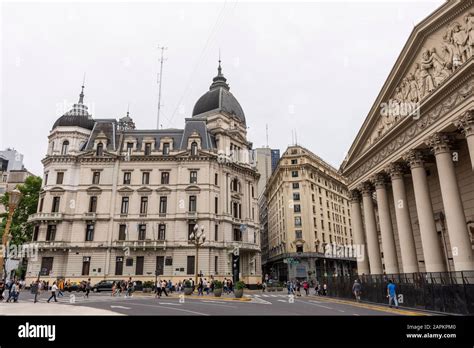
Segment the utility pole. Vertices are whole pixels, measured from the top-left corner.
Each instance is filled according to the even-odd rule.
[[[164,58],[164,50],[168,48],[167,47],[161,46],[162,47],[157,47],[161,50],[160,67],[160,72],[158,78],[159,90],[158,103],[157,122],[157,129],[161,128],[160,127],[160,110],[162,105],[161,102],[162,81],[163,63],[165,59]]]

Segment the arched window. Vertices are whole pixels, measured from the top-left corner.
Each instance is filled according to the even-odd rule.
[[[191,147],[191,154],[192,156],[196,156],[197,154],[197,144],[196,142],[192,142]]]
[[[66,155],[68,153],[69,141],[65,140],[62,145],[61,151],[61,155]]]
[[[96,155],[98,156],[102,156],[103,154],[103,145],[102,143],[98,143],[97,146],[96,151]]]

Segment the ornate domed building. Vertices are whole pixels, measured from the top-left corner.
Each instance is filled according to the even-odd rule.
[[[38,260],[28,262],[27,281],[31,281],[41,274],[43,279],[54,280],[60,278],[79,280],[91,278],[93,283],[103,279],[117,279],[154,280],[156,274],[174,282],[189,279],[200,273],[207,278],[233,278],[253,285],[261,280],[260,247],[256,189],[258,175],[251,159],[252,143],[247,140],[245,115],[238,101],[232,94],[219,62],[218,72],[209,89],[196,103],[191,117],[185,119],[184,129],[137,129],[129,113],[118,120],[93,118],[84,102],[84,86],[77,104],[56,120],[48,137],[49,143],[48,151],[44,159],[44,181],[37,213],[30,216],[29,220],[35,224],[33,243],[38,243],[40,252]],[[196,225],[203,234],[199,251],[193,242],[196,235]]]

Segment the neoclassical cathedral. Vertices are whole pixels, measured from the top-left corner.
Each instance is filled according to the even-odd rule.
[[[341,168],[342,172],[348,179],[352,197],[351,206],[355,243],[366,247],[368,257],[358,263],[358,274],[366,274],[465,271],[474,271],[473,247],[474,243],[474,60],[474,13],[472,0],[451,0],[444,4],[415,27],[355,139]]]
[[[38,260],[28,260],[27,281],[33,280],[40,274],[43,279],[99,280],[133,278],[137,280],[153,280],[156,276],[174,281],[192,278],[197,273],[206,277],[239,279],[254,285],[261,279],[260,240],[258,221],[257,188],[258,175],[249,155],[253,144],[246,139],[247,129],[245,115],[239,103],[230,91],[219,62],[218,72],[209,89],[195,104],[191,118],[186,118],[184,129],[138,130],[129,114],[117,120],[93,118],[84,102],[84,86],[77,104],[55,122],[48,137],[48,151],[42,162],[44,166],[44,180],[37,213],[28,219],[35,224],[33,242],[40,246]],[[195,224],[204,232],[205,240],[199,250],[196,264],[196,247],[191,241]]]

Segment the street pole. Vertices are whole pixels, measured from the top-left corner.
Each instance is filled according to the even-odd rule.
[[[7,193],[9,194],[8,205],[9,210],[8,214],[7,221],[3,234],[2,239],[2,249],[0,255],[0,267],[3,268],[1,273],[4,278],[5,283],[7,279],[7,271],[6,266],[7,254],[8,256],[7,250],[10,238],[10,231],[13,215],[16,208],[19,203],[22,194],[17,188]]]
[[[2,273],[4,281],[6,282],[7,278],[7,274],[6,263],[8,252],[7,250],[9,241],[9,232],[11,227],[12,219],[15,208],[13,205],[9,205],[9,211],[5,228],[3,233],[2,240],[2,253],[1,251],[0,256],[1,261],[0,263],[2,267]]]
[[[200,244],[196,243],[196,252],[195,269],[196,267],[195,274],[195,286],[197,286],[198,282],[198,257],[199,249],[199,245]]]

